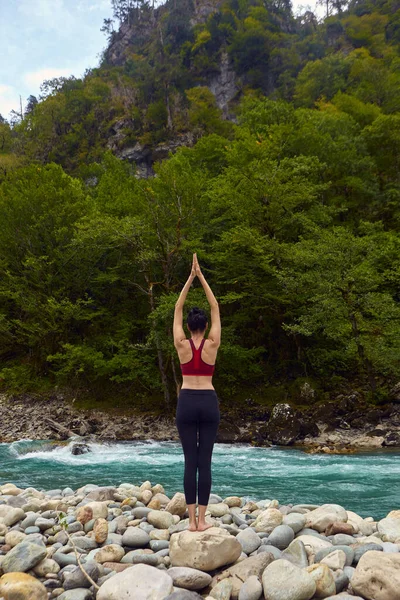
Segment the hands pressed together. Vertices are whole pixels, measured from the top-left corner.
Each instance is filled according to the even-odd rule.
[[[201,269],[198,262],[197,255],[195,252],[193,255],[193,259],[192,264],[190,277],[193,279],[197,276],[201,276],[202,274]]]

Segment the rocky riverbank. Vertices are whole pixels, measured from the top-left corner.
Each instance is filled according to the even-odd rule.
[[[400,385],[397,395],[393,394],[393,401],[383,406],[373,406],[363,401],[358,394],[339,396],[333,401],[313,405],[300,410],[287,403],[280,403],[272,407],[260,404],[249,398],[239,405],[233,405],[221,398],[220,404],[221,420],[216,442],[234,443],[238,442],[264,446],[272,445],[297,446],[313,452],[350,452],[361,449],[374,449],[382,447],[400,448]],[[117,441],[141,439],[168,440],[179,441],[173,408],[169,414],[140,413],[132,408],[117,412],[96,410],[78,410],[65,394],[57,392],[45,398],[24,394],[17,396],[0,395],[0,442],[11,442],[24,438],[46,440],[66,440],[73,436],[89,436],[93,439]]]
[[[188,531],[188,514],[184,495],[180,491],[168,498],[162,485],[146,481],[139,485],[124,483],[115,488],[87,485],[77,490],[69,488],[45,491],[32,488],[20,489],[11,483],[0,486],[0,597],[4,600],[44,600],[55,598],[62,600],[207,600],[306,600],[321,598],[343,600],[400,600],[400,511],[394,510],[377,522],[372,516],[364,518],[338,504],[310,505],[281,505],[277,499],[262,499],[245,503],[243,498],[236,496],[223,498],[211,493],[205,519],[212,526],[204,531]]]

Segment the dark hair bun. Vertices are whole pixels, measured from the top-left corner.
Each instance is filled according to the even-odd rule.
[[[192,333],[200,331],[201,332],[205,331],[207,324],[208,320],[205,311],[198,307],[193,307],[190,311],[187,318],[187,322],[189,329]]]

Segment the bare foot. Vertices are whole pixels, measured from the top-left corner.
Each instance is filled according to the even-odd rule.
[[[188,526],[187,530],[192,531],[197,531],[197,529],[196,524],[192,525],[192,524]]]
[[[211,527],[213,527],[213,524],[211,524],[204,522],[206,523],[199,523],[197,527],[197,531],[203,531]]]

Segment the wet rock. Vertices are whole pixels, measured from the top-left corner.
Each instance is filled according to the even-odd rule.
[[[74,455],[82,455],[91,452],[91,449],[88,444],[84,443],[74,443],[71,447],[71,454]]]
[[[275,405],[268,423],[268,439],[272,441],[274,444],[285,445],[292,445],[299,436],[301,429],[301,425],[296,411],[287,403]]]

